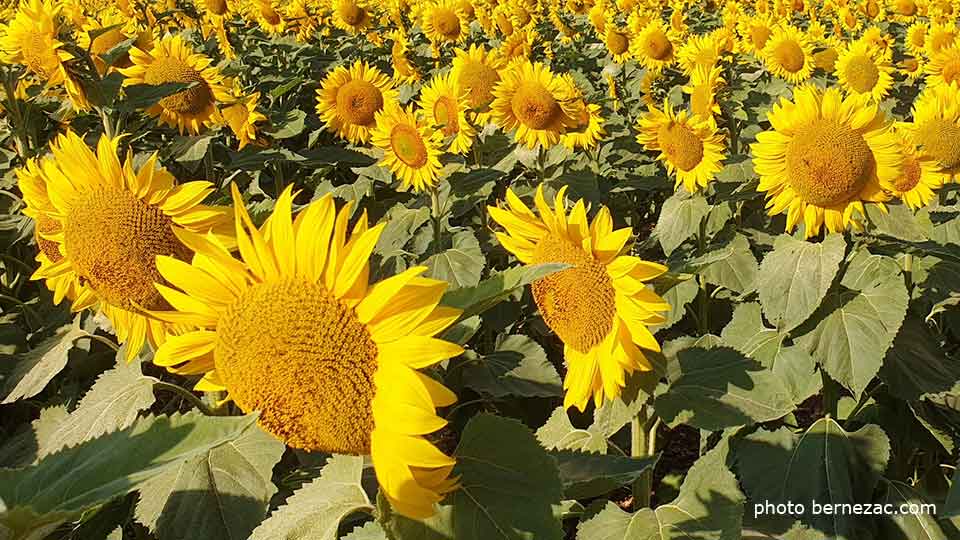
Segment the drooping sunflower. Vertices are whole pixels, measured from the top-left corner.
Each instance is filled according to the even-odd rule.
[[[561,142],[567,149],[588,148],[594,148],[607,133],[603,126],[604,122],[599,105],[588,103],[582,91],[578,86],[571,74],[567,73],[562,76],[571,92],[572,108],[576,110],[571,115],[571,124],[561,137]]]
[[[718,133],[712,118],[702,119],[689,116],[685,109],[675,113],[668,101],[664,99],[663,110],[649,105],[648,112],[639,118],[637,125],[639,132],[637,140],[647,151],[659,151],[657,159],[663,162],[669,174],[676,174],[675,189],[682,184],[688,192],[694,193],[707,186],[722,167],[723,155],[723,138]]]
[[[423,32],[431,42],[437,44],[460,43],[465,41],[469,33],[469,19],[457,0],[436,0],[423,7],[422,24]]]
[[[812,56],[813,52],[813,46],[807,37],[796,27],[786,25],[776,29],[767,42],[762,52],[763,59],[767,70],[774,75],[794,84],[802,82],[810,78],[814,68]]]
[[[891,54],[889,50],[885,52],[870,48],[864,41],[854,41],[838,57],[835,66],[835,73],[840,84],[847,93],[868,98],[878,102],[885,98],[893,86],[893,79],[892,74],[894,69],[890,61]]]
[[[219,70],[211,65],[212,59],[195,51],[179,34],[155,41],[150,52],[133,46],[129,52],[133,65],[119,70],[126,77],[123,84],[127,86],[140,84],[157,85],[172,83],[188,83],[194,86],[163,98],[146,110],[147,114],[158,118],[161,123],[176,127],[182,134],[185,130],[198,135],[203,126],[209,126],[222,122],[218,103],[231,100],[230,90]]]
[[[293,218],[291,187],[283,191],[267,224],[258,229],[251,220],[234,185],[235,223],[241,261],[234,258],[227,249],[201,234],[182,233],[180,237],[198,253],[192,264],[169,257],[158,257],[157,267],[171,286],[157,285],[175,311],[153,313],[156,317],[189,324],[197,330],[173,337],[158,349],[154,362],[180,374],[204,374],[195,389],[224,391],[244,411],[260,410],[259,425],[294,448],[321,452],[371,456],[382,492],[400,514],[421,519],[434,514],[434,504],[456,485],[449,476],[455,462],[423,438],[447,424],[435,411],[456,401],[454,393],[418,370],[461,354],[461,347],[433,337],[457,319],[459,311],[438,305],[447,283],[418,276],[428,269],[419,266],[374,284],[368,284],[369,258],[385,224],[368,228],[365,212],[349,233],[350,203],[337,212],[330,194],[315,201]]]
[[[347,32],[352,35],[358,34],[364,31],[373,24],[373,17],[370,12],[370,8],[364,0],[332,0],[332,14],[331,18],[334,26]]]
[[[158,255],[166,255],[183,260],[189,259],[193,252],[177,238],[178,232],[216,233],[227,246],[233,242],[223,227],[229,223],[226,209],[206,206],[200,202],[215,190],[211,182],[199,181],[176,185],[172,175],[157,165],[157,154],[152,156],[136,171],[131,154],[122,163],[117,155],[119,138],[101,137],[96,152],[91,151],[80,137],[71,131],[59,136],[50,146],[52,156],[40,163],[39,172],[48,193],[50,206],[37,220],[38,224],[48,218],[55,222],[40,237],[57,245],[44,248],[48,255],[59,252],[62,258],[50,257],[49,265],[41,265],[34,279],[63,279],[79,285],[72,306],[73,311],[97,308],[109,318],[120,342],[127,344],[127,359],[133,359],[147,342],[156,347],[165,337],[164,324],[144,315],[142,310],[164,309],[167,305],[153,284],[162,281],[155,262]],[[32,200],[31,207],[43,209]]]
[[[88,17],[77,37],[77,44],[81,49],[89,51],[97,69],[101,75],[106,74],[107,66],[104,57],[110,50],[127,39],[136,35],[135,29],[130,23],[130,19],[118,9],[114,8],[105,10],[95,16]],[[112,66],[121,67],[128,67],[130,62],[129,56],[125,54],[114,60]],[[95,38],[91,39],[91,33],[95,34]]]
[[[960,85],[960,40],[951,45],[943,48],[931,56],[930,60],[926,67],[927,76],[926,81],[929,86],[952,85]]]
[[[371,132],[372,143],[384,151],[382,165],[388,168],[401,180],[404,185],[419,192],[436,186],[441,166],[439,159],[443,136],[441,131],[436,130],[416,111],[411,108],[404,109],[395,104],[390,104],[376,114],[376,125]]]
[[[672,41],[667,26],[659,19],[653,19],[641,30],[631,42],[631,51],[633,55],[641,65],[651,71],[660,71],[672,64],[675,60],[676,47]]]
[[[471,45],[468,50],[456,49],[451,74],[461,90],[467,93],[467,102],[470,108],[477,117],[477,123],[485,123],[490,116],[490,105],[494,99],[493,90],[500,81],[500,71],[506,64],[496,51],[488,51],[483,46]]]
[[[571,87],[566,79],[553,74],[550,68],[540,63],[532,63],[527,60],[522,60],[501,73],[502,79],[493,90],[495,98],[491,106],[496,122],[507,131],[515,130],[515,140],[535,149],[538,144],[546,148],[558,143],[562,134],[569,128],[578,124],[573,115],[579,112],[575,101],[576,89]]]
[[[397,102],[398,95],[389,78],[383,74],[375,67],[359,60],[349,67],[339,66],[325,77],[317,93],[318,97],[317,112],[328,128],[334,131],[341,137],[354,144],[364,144],[370,140],[370,131],[374,127],[377,113],[383,109],[385,104]]]
[[[697,67],[693,72],[688,84],[682,88],[683,92],[690,95],[690,110],[693,116],[702,119],[714,118],[722,112],[716,99],[716,92],[726,82],[722,76],[722,68],[718,67]]]
[[[935,191],[942,186],[946,178],[943,174],[938,172],[938,164],[936,160],[929,156],[922,155],[908,137],[901,134],[899,138],[902,146],[902,152],[904,157],[902,174],[892,182],[883,183],[883,187],[912,209],[918,209],[928,205],[935,195]]]
[[[265,115],[257,111],[261,92],[255,92],[247,96],[240,95],[238,101],[232,105],[225,107],[222,113],[224,119],[238,141],[238,149],[242,150],[247,144],[256,140],[256,124],[267,119]]]
[[[949,86],[940,85],[926,88],[914,102],[912,122],[903,124],[899,126],[919,148],[922,155],[935,159],[939,165],[938,171],[946,175],[953,181],[960,175],[960,86],[955,85]]]
[[[761,180],[757,190],[766,192],[769,216],[787,213],[786,231],[791,232],[802,219],[807,238],[817,235],[824,224],[830,232],[842,232],[851,226],[861,229],[860,215],[864,215],[864,202],[881,204],[889,197],[883,192],[882,184],[894,182],[902,173],[902,158],[899,142],[886,123],[884,115],[875,103],[866,103],[854,96],[842,97],[839,88],[823,90],[806,85],[795,89],[793,102],[784,98],[772,109],[767,118],[774,128],[758,134],[756,143],[752,145],[754,167]]]
[[[488,207],[490,216],[507,231],[495,233],[501,244],[525,264],[564,263],[571,267],[534,282],[531,286],[534,299],[546,324],[563,341],[567,370],[564,382],[565,393],[564,406],[584,410],[591,398],[597,406],[620,395],[627,373],[650,370],[652,366],[641,350],[659,351],[660,347],[648,327],[665,321],[662,313],[670,310],[669,304],[643,284],[666,272],[665,266],[622,254],[632,234],[631,228],[614,229],[610,213],[605,207],[600,209],[592,222],[588,221],[584,200],[577,201],[568,215],[564,200],[566,188],[559,190],[552,208],[546,203],[542,184],[534,195],[539,217],[511,190],[506,191],[506,208]]]
[[[468,93],[461,90],[451,73],[437,75],[425,86],[421,90],[419,103],[421,108],[428,116],[432,117],[434,126],[438,128],[444,138],[452,139],[447,150],[452,153],[459,154],[464,154],[469,151],[476,135],[476,130],[467,119],[468,99]]]

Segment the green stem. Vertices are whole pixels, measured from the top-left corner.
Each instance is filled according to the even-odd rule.
[[[823,383],[822,395],[823,407],[825,414],[834,418],[838,417],[839,388],[837,384],[827,375],[825,371],[821,370],[821,374]]]
[[[631,422],[631,456],[637,458],[644,458],[654,454],[656,447],[656,428],[659,423],[659,419],[652,422],[648,415],[646,406],[640,409],[638,414]],[[652,469],[646,469],[633,485],[633,507],[635,511],[643,508],[649,508],[651,503],[652,483],[653,482]],[[654,425],[651,430],[650,424]]]
[[[913,269],[914,257],[912,253],[905,253],[903,261],[903,269],[907,288],[909,293],[912,289],[912,277]]]
[[[442,217],[440,205],[439,190],[435,186],[429,190],[431,201],[431,214],[433,222],[433,230],[434,234],[433,243],[433,254],[439,254],[442,247],[441,239],[442,231]]]
[[[111,348],[114,352],[118,352],[121,347],[106,337],[94,334],[88,334],[85,336],[93,341],[97,341]]]
[[[111,139],[114,137],[114,129],[111,122],[109,115],[104,108],[99,108],[99,113],[103,126],[104,130],[104,134]]]
[[[701,335],[709,334],[709,320],[710,296],[705,276],[700,272],[697,277],[700,289],[700,299],[698,305],[698,327]],[[697,239],[698,243],[697,254],[701,256],[706,253],[707,219],[705,216],[700,222]]]
[[[200,398],[190,391],[177,385],[158,380],[153,383],[154,389],[161,390],[166,390],[174,393],[181,397],[195,406],[205,415],[210,416],[217,416],[218,414],[207,406]]]

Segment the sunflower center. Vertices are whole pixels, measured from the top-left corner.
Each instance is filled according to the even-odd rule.
[[[666,155],[670,163],[685,172],[692,170],[702,162],[704,152],[703,141],[689,127],[683,124],[671,122],[660,127],[657,132],[657,139],[662,152]]]
[[[612,31],[607,33],[605,41],[609,51],[614,55],[618,55],[622,54],[628,50],[629,44],[627,36],[620,32]]]
[[[453,9],[445,8],[435,8],[432,15],[432,22],[437,31],[447,40],[454,40],[458,38],[460,34],[460,21],[458,16]]]
[[[407,165],[411,167],[418,168],[423,167],[428,162],[428,154],[426,146],[420,134],[414,127],[404,124],[398,124],[391,129],[390,140],[391,147],[398,158]]]
[[[279,25],[282,21],[281,17],[273,7],[269,5],[261,5],[260,10],[261,15],[266,22],[271,25]]]
[[[880,10],[878,3],[874,0],[869,0],[866,5],[866,13],[870,19],[876,18],[879,14]]]
[[[853,90],[860,94],[871,92],[879,81],[880,72],[873,60],[869,56],[861,55],[852,57],[846,66],[845,75],[848,83]]]
[[[528,127],[535,129],[546,129],[553,125],[562,113],[562,109],[554,97],[542,84],[531,81],[522,81],[518,87],[512,99],[512,111],[522,123]]]
[[[442,133],[446,136],[456,135],[459,131],[458,116],[458,111],[457,104],[448,96],[441,96],[435,103],[433,109],[434,118],[437,125],[442,126]]]
[[[903,174],[894,182],[894,186],[897,191],[903,193],[910,191],[920,182],[921,174],[921,167],[919,161],[914,156],[907,156],[903,163]]]
[[[346,83],[338,90],[336,98],[338,115],[349,123],[355,125],[371,125],[374,121],[375,113],[381,109],[384,103],[382,94],[378,88],[371,82],[359,79],[355,79]]]
[[[923,27],[919,27],[916,31],[911,32],[909,35],[910,42],[914,47],[919,48],[923,48],[925,44],[926,38],[926,34]]]
[[[190,252],[176,237],[172,228],[172,220],[159,209],[140,200],[126,190],[114,189],[102,189],[88,192],[80,197],[67,213],[64,228],[64,251],[81,278],[89,282],[93,289],[111,305],[129,310],[138,307],[157,309],[167,305],[154,287],[154,282],[164,282],[155,265],[156,256],[165,255],[186,259]]]
[[[508,36],[512,34],[514,30],[513,25],[507,16],[502,13],[498,12],[495,16],[495,23],[499,31],[505,35],[503,36]]]
[[[712,115],[713,99],[713,92],[710,85],[694,85],[691,95],[691,112],[696,115],[706,117]]]
[[[924,153],[938,160],[939,164],[945,169],[952,169],[960,165],[960,126],[943,119],[931,119],[919,125],[917,131],[917,141],[921,146]]]
[[[956,53],[944,63],[941,71],[941,75],[946,85],[950,85],[956,82],[960,82],[960,49],[956,49]]]
[[[787,40],[778,44],[773,51],[773,57],[782,68],[791,73],[795,73],[801,70],[804,65],[804,52],[798,43],[792,40]]]
[[[168,83],[197,83],[192,87],[161,99],[158,103],[165,109],[183,114],[200,114],[214,103],[214,97],[209,86],[199,72],[179,59],[171,57],[158,58],[147,67],[144,77],[144,83],[151,85],[160,85]]]
[[[470,107],[476,109],[481,109],[487,106],[493,100],[492,88],[501,80],[497,70],[481,62],[471,61],[466,64],[459,75],[459,82],[461,90],[467,91]]]
[[[897,0],[896,4],[896,9],[898,14],[905,16],[912,16],[916,14],[917,8],[916,3],[912,0]]]
[[[755,48],[762,49],[765,47],[767,41],[771,35],[771,32],[769,28],[761,25],[752,26],[750,30],[750,38]]]
[[[848,126],[826,120],[816,120],[797,130],[786,150],[786,161],[790,184],[809,203],[823,208],[844,202],[857,195],[866,184],[875,167],[871,150],[862,136]]]
[[[205,0],[205,4],[208,10],[212,13],[219,16],[226,14],[228,10],[228,6],[226,0]]]
[[[58,262],[63,259],[58,243],[44,238],[43,239],[42,235],[54,233],[59,229],[59,223],[45,214],[41,213],[37,215],[36,225],[37,235],[36,237],[39,250],[53,263]]]
[[[672,54],[673,47],[667,36],[662,31],[658,30],[646,37],[644,44],[644,49],[647,56],[657,60],[665,60]]]
[[[235,401],[244,411],[259,410],[261,426],[293,447],[307,450],[356,455],[369,453],[371,432],[374,426],[371,404],[375,391],[373,376],[377,369],[377,349],[367,329],[357,318],[354,312],[339,301],[321,285],[300,279],[293,279],[258,284],[246,290],[221,316],[217,325],[217,339],[214,352],[216,370]]]
[[[339,5],[337,11],[337,13],[342,21],[351,26],[355,26],[361,23],[364,19],[366,14],[363,8],[352,2]]]
[[[813,57],[814,65],[817,67],[826,71],[833,71],[837,60],[839,56],[837,52],[834,48],[828,48],[814,54]]]
[[[548,235],[538,243],[534,252],[534,263],[566,263],[572,267],[536,281],[532,284],[532,292],[536,303],[545,322],[561,339],[567,345],[584,354],[602,342],[612,328],[615,312],[615,294],[611,280],[604,266],[583,250],[569,241]]]

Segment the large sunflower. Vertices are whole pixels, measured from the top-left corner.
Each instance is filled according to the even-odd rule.
[[[762,53],[766,69],[774,75],[794,84],[802,82],[810,78],[814,69],[813,60],[813,46],[803,32],[792,26],[784,26],[777,29],[767,41]]]
[[[317,112],[328,128],[335,131],[338,135],[354,144],[365,144],[370,139],[370,131],[374,127],[377,113],[383,109],[385,104],[397,102],[398,95],[389,78],[383,74],[375,67],[359,60],[349,67],[339,66],[332,72],[326,76],[317,92],[318,97]]]
[[[931,56],[930,61],[927,65],[926,71],[928,75],[926,81],[929,86],[949,85],[960,86],[960,41],[956,41],[952,45],[942,48],[937,52]]]
[[[541,184],[534,198],[540,215],[536,215],[511,190],[507,191],[506,208],[488,207],[490,216],[507,231],[496,235],[502,245],[526,264],[565,263],[571,267],[534,282],[531,287],[534,299],[545,322],[563,342],[567,368],[564,405],[584,409],[592,397],[597,406],[620,395],[627,373],[651,370],[651,365],[640,349],[660,351],[659,345],[648,327],[665,321],[661,313],[670,310],[669,304],[643,284],[667,271],[664,266],[621,254],[632,233],[630,228],[614,230],[611,215],[604,206],[590,223],[586,215],[586,204],[580,199],[567,215],[564,198],[565,188],[558,193],[552,210],[546,202]]]
[[[523,59],[501,73],[502,80],[493,90],[494,98],[491,108],[498,124],[505,130],[516,130],[515,139],[531,148],[538,146],[549,147],[558,143],[562,134],[569,128],[578,125],[577,116],[579,112],[575,98],[578,90],[571,88],[568,80],[553,74],[549,67]]]
[[[140,84],[159,85],[174,83],[190,83],[191,87],[161,99],[146,111],[149,115],[157,117],[161,123],[176,127],[182,133],[187,130],[195,134],[199,133],[202,127],[217,124],[222,121],[217,102],[227,101],[231,99],[230,91],[218,69],[212,66],[210,58],[193,50],[178,34],[155,41],[150,52],[133,46],[129,53],[133,66],[119,70],[126,78],[123,84],[127,86]]]
[[[423,7],[422,28],[424,33],[430,41],[436,44],[462,43],[469,33],[469,22],[465,13],[457,0],[437,0]]]
[[[921,154],[935,159],[939,165],[939,171],[954,179],[960,175],[960,87],[939,85],[927,88],[914,102],[913,113],[913,121],[900,126],[908,135],[914,144],[920,148]]]
[[[669,102],[665,100],[662,110],[650,105],[647,113],[639,118],[637,127],[640,132],[636,139],[647,151],[659,151],[658,159],[663,162],[669,173],[676,175],[675,188],[683,185],[688,192],[694,193],[706,186],[722,168],[723,154],[723,143],[722,136],[718,134],[712,118],[703,119],[689,116],[685,109],[675,113]]]
[[[247,96],[239,95],[235,103],[223,109],[222,116],[238,141],[238,149],[242,150],[247,144],[256,140],[256,123],[268,120],[265,115],[257,111],[261,92],[255,92]]]
[[[443,137],[450,140],[448,151],[457,154],[465,154],[472,146],[476,134],[476,130],[467,119],[468,99],[468,93],[461,90],[457,82],[451,74],[437,74],[421,91],[419,103],[421,108],[433,121],[433,125],[441,131]]]
[[[49,209],[31,199],[30,206],[43,211],[34,216],[41,230],[40,238],[55,244],[42,248],[51,261],[36,272],[34,279],[65,279],[80,285],[72,306],[73,311],[96,307],[109,318],[120,342],[127,344],[127,358],[136,357],[146,340],[155,346],[164,339],[164,324],[142,315],[142,309],[163,309],[166,304],[153,285],[162,280],[154,261],[159,254],[187,260],[193,253],[176,235],[183,230],[204,233],[211,231],[221,234],[223,226],[229,224],[226,209],[209,207],[199,203],[214,190],[212,183],[201,181],[175,185],[173,175],[158,167],[156,153],[136,171],[130,154],[122,164],[117,155],[119,138],[101,137],[96,152],[91,151],[79,136],[70,131],[58,137],[50,146],[52,157],[41,162],[39,171],[49,198]],[[223,242],[231,244],[230,236],[221,236]],[[58,260],[54,253],[63,255]]]
[[[795,89],[793,102],[782,98],[767,116],[774,129],[759,133],[752,147],[754,168],[760,179],[759,190],[767,193],[769,215],[787,213],[786,231],[791,232],[802,219],[806,227],[805,233],[808,238],[818,234],[825,223],[830,232],[842,232],[850,226],[859,229],[861,224],[856,213],[864,214],[864,202],[881,204],[888,198],[880,186],[884,183],[893,183],[902,173],[902,156],[899,142],[890,130],[876,104],[866,103],[853,95],[843,99],[838,88],[832,88],[825,91],[807,85]]]
[[[638,62],[649,71],[661,71],[675,61],[676,48],[670,37],[670,32],[665,24],[658,18],[649,21],[631,42],[631,52]]]
[[[490,116],[489,107],[494,98],[493,90],[500,81],[500,71],[504,66],[504,62],[496,51],[487,51],[483,46],[471,45],[468,50],[457,49],[453,60],[452,75],[457,82],[460,90],[467,93],[467,103],[477,116],[477,122],[485,122]]]
[[[960,31],[953,21],[948,23],[935,23],[931,24],[926,34],[925,47],[925,54],[931,58],[941,50],[951,45],[955,42]]]
[[[863,41],[854,41],[838,57],[835,66],[835,73],[840,84],[846,92],[853,95],[866,97],[878,102],[886,97],[893,85],[893,67],[890,61],[891,51],[884,52],[870,47]]]
[[[459,311],[438,305],[447,283],[418,276],[428,269],[418,266],[372,285],[368,283],[369,259],[385,224],[368,228],[364,213],[348,235],[349,203],[337,213],[330,194],[312,203],[293,218],[291,187],[283,192],[268,223],[258,230],[251,220],[234,185],[236,234],[242,260],[235,259],[226,248],[200,234],[181,234],[181,238],[199,253],[192,265],[171,257],[159,257],[157,264],[163,276],[173,287],[157,286],[176,311],[154,314],[167,320],[190,324],[198,330],[171,338],[157,352],[154,361],[180,373],[204,374],[196,389],[224,391],[244,411],[260,410],[260,426],[294,448],[340,454],[371,455],[382,492],[401,514],[422,519],[434,513],[434,506],[456,483],[448,476],[455,462],[423,438],[447,424],[435,414],[436,407],[451,405],[457,397],[441,384],[417,370],[461,354],[461,347],[433,337],[457,319]]]
[[[391,170],[402,182],[405,186],[421,191],[435,186],[442,166],[439,161],[442,141],[442,132],[436,130],[423,120],[419,111],[413,111],[412,108],[403,109],[398,105],[392,103],[376,114],[376,125],[372,131],[372,143],[384,151],[383,165]]]

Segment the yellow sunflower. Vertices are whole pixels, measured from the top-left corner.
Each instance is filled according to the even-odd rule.
[[[949,46],[942,48],[931,56],[930,60],[926,67],[927,76],[926,81],[929,86],[952,85],[960,85],[960,39]]]
[[[476,130],[467,119],[468,93],[461,90],[457,82],[451,74],[437,74],[429,84],[422,88],[419,102],[420,106],[433,121],[433,125],[440,130],[444,138],[451,139],[447,151],[457,154],[465,154],[472,146],[476,134]]]
[[[577,85],[571,74],[567,73],[562,76],[571,92],[571,98],[575,111],[571,115],[571,124],[561,138],[561,142],[567,149],[588,148],[594,148],[607,133],[603,127],[604,122],[599,105],[588,103],[581,90]]]
[[[291,187],[283,192],[266,226],[255,228],[234,185],[235,223],[241,260],[235,259],[225,247],[200,234],[182,234],[182,239],[199,253],[192,264],[170,257],[158,257],[157,267],[172,287],[157,285],[175,311],[153,313],[158,317],[187,324],[200,329],[171,338],[158,349],[154,362],[179,373],[204,374],[196,389],[224,391],[244,411],[260,411],[259,425],[294,448],[320,452],[371,456],[382,492],[400,514],[421,519],[433,514],[444,493],[455,488],[456,480],[448,478],[455,462],[423,437],[445,426],[446,421],[436,415],[436,408],[456,402],[454,393],[418,370],[461,354],[461,347],[433,337],[457,319],[459,311],[438,305],[447,283],[418,276],[428,269],[418,266],[372,285],[368,283],[369,258],[385,224],[368,228],[365,212],[349,234],[350,203],[337,213],[330,194],[315,201],[293,218]]]
[[[610,212],[603,206],[590,223],[586,215],[586,204],[580,199],[567,215],[564,197],[566,188],[560,190],[551,209],[546,202],[542,185],[537,188],[535,202],[539,212],[539,217],[508,188],[505,208],[488,207],[490,216],[507,231],[495,233],[502,246],[526,264],[565,263],[572,266],[531,284],[534,299],[546,324],[563,342],[567,367],[564,406],[584,410],[592,397],[597,406],[620,395],[627,373],[651,370],[651,365],[641,349],[659,351],[660,347],[648,327],[664,322],[663,312],[669,311],[669,304],[643,284],[666,272],[665,266],[622,254],[632,234],[629,228],[614,230]]]
[[[925,63],[921,57],[911,57],[907,56],[902,59],[898,65],[898,68],[901,73],[906,76],[908,80],[913,81],[924,78],[925,74]]]
[[[124,86],[141,84],[160,85],[171,83],[192,83],[191,87],[161,99],[147,110],[147,114],[158,118],[161,123],[176,127],[182,133],[187,130],[195,134],[199,133],[202,127],[216,124],[222,121],[217,102],[227,101],[231,99],[230,91],[218,69],[211,66],[212,59],[195,51],[178,35],[165,37],[155,42],[149,52],[133,46],[129,52],[133,65],[119,70],[125,77]]]
[[[804,81],[810,78],[814,68],[812,56],[813,48],[811,43],[803,32],[792,26],[784,26],[777,29],[766,43],[762,53],[765,66],[770,73],[787,81],[796,84]]]
[[[469,19],[457,0],[437,0],[423,7],[422,28],[424,33],[430,41],[436,44],[461,43],[465,41],[469,33]]]
[[[371,132],[372,144],[385,151],[381,164],[389,169],[401,180],[404,185],[418,191],[423,191],[437,185],[439,173],[442,167],[439,161],[443,134],[432,127],[422,119],[421,115],[409,108],[405,109],[395,104],[390,104],[376,114],[376,125]]]
[[[278,6],[274,4],[274,0],[250,0],[252,9],[256,20],[262,29],[268,33],[273,34],[282,34],[286,28],[286,22],[282,16],[281,11]]]
[[[723,70],[719,67],[697,67],[693,72],[688,84],[681,89],[690,96],[690,110],[694,117],[702,119],[709,119],[721,114],[721,110],[716,100],[716,92],[725,82],[721,74]]]
[[[718,42],[712,35],[696,35],[688,38],[685,44],[680,49],[678,55],[678,62],[682,70],[687,76],[691,76],[698,68],[711,69],[719,62],[721,55],[721,50]]]
[[[894,14],[893,20],[903,23],[914,21],[920,9],[916,0],[888,0],[888,11]]]
[[[940,50],[948,47],[956,41],[958,34],[958,29],[955,23],[935,23],[931,24],[926,34],[925,51],[926,56],[932,57],[937,54]]]
[[[500,56],[508,61],[530,58],[538,35],[535,29],[530,27],[516,29],[516,31],[502,41],[499,51]]]
[[[899,125],[915,145],[919,147],[922,155],[935,159],[939,165],[939,171],[953,180],[960,174],[960,86],[954,85],[948,86],[941,85],[926,88],[914,102],[913,111],[913,122]]]
[[[606,24],[605,31],[603,35],[603,42],[615,62],[619,64],[625,63],[630,58],[630,36],[628,31],[619,28],[611,22]]]
[[[256,123],[267,120],[266,116],[257,111],[261,92],[255,92],[247,96],[241,96],[237,102],[225,108],[222,113],[224,119],[238,141],[238,149],[242,150],[247,144],[256,140]]]
[[[757,190],[766,192],[769,216],[787,212],[786,232],[791,232],[802,218],[807,238],[817,235],[825,223],[830,232],[841,232],[852,226],[858,229],[863,227],[858,216],[864,214],[864,202],[881,204],[889,197],[883,192],[882,184],[895,181],[902,173],[902,158],[899,142],[889,129],[883,114],[875,103],[866,103],[854,96],[842,97],[839,89],[832,88],[825,91],[806,85],[795,89],[793,102],[783,98],[766,117],[774,129],[759,133],[752,147],[754,169],[761,179]]]
[[[902,174],[892,182],[883,183],[883,187],[892,194],[900,199],[911,209],[918,209],[928,205],[935,195],[935,191],[941,187],[945,180],[945,176],[938,172],[938,163],[934,158],[922,155],[908,137],[901,135],[900,140],[904,157]]]
[[[364,32],[373,22],[373,17],[370,12],[370,8],[364,0],[332,0],[332,23],[338,28],[347,32],[352,35],[354,35]]]
[[[365,144],[370,138],[370,131],[375,126],[376,114],[383,109],[385,104],[397,102],[398,95],[390,80],[375,67],[359,60],[349,67],[339,66],[332,72],[326,76],[317,92],[318,97],[317,112],[328,128],[334,131],[341,137],[354,144]]]
[[[516,130],[515,140],[531,148],[539,146],[547,148],[558,143],[566,130],[579,124],[575,117],[579,113],[575,97],[578,90],[571,88],[568,80],[553,74],[550,68],[540,63],[531,63],[526,59],[501,72],[502,81],[492,90],[495,97],[491,107],[496,122],[507,131]]]
[[[117,155],[119,138],[101,137],[95,153],[74,132],[68,132],[51,143],[51,156],[40,164],[39,172],[48,194],[50,208],[42,214],[56,223],[40,236],[54,244],[63,258],[50,257],[50,264],[40,266],[34,279],[63,279],[79,285],[71,308],[75,311],[96,307],[109,318],[120,342],[127,344],[127,359],[135,358],[147,340],[153,347],[164,341],[164,324],[143,315],[143,309],[162,309],[167,305],[153,285],[162,281],[154,261],[159,254],[187,260],[193,253],[176,235],[183,230],[199,233],[216,232],[228,246],[232,241],[229,235],[223,236],[223,226],[229,224],[227,210],[199,204],[214,190],[212,183],[201,181],[175,185],[173,176],[157,165],[157,154],[151,157],[136,171],[130,154],[122,164]],[[52,245],[45,248],[48,256],[54,253]]]
[[[77,44],[81,49],[89,51],[97,69],[101,75],[105,74],[108,67],[103,58],[110,50],[124,41],[136,35],[135,28],[130,23],[130,19],[117,8],[104,10],[96,16],[88,17],[77,37]],[[112,65],[119,68],[130,66],[129,55],[125,54],[115,60]],[[96,37],[91,39],[91,33],[95,33]]]
[[[402,83],[414,82],[421,79],[421,75],[418,69],[410,60],[407,55],[410,50],[410,44],[409,39],[405,31],[400,27],[388,33],[388,37],[393,40],[391,47],[391,58],[394,71],[393,76],[393,80]]]
[[[496,51],[489,51],[482,46],[472,45],[468,50],[456,49],[451,72],[461,91],[467,93],[467,102],[470,108],[477,117],[477,123],[485,123],[490,116],[490,105],[494,99],[493,90],[500,81],[500,71],[505,65],[504,61]]]
[[[926,55],[926,38],[929,26],[924,22],[918,21],[907,28],[905,39],[905,46],[908,52],[915,56]]]
[[[760,56],[770,38],[773,34],[774,29],[774,25],[769,16],[757,15],[756,16],[743,18],[738,24],[738,32],[741,36],[740,47],[743,52],[751,53],[755,55]]]
[[[844,49],[844,46],[840,40],[831,37],[824,40],[822,48],[814,53],[812,58],[814,67],[822,70],[828,73],[833,73],[836,69],[836,64],[840,55],[840,51]]]
[[[723,155],[723,140],[711,118],[705,119],[690,117],[685,109],[675,113],[668,101],[664,99],[663,110],[649,105],[648,112],[640,117],[637,124],[638,133],[637,140],[647,151],[659,151],[658,160],[662,161],[669,173],[676,175],[675,189],[682,184],[688,192],[694,193],[707,186],[722,167]]]
[[[883,52],[869,47],[865,42],[857,41],[850,44],[839,56],[835,65],[835,73],[841,86],[847,93],[857,96],[863,96],[878,102],[885,98],[893,86],[893,67],[890,61],[890,52]]]
[[[641,65],[651,71],[661,71],[673,63],[675,59],[675,46],[671,39],[669,31],[664,23],[658,19],[653,19],[643,28],[631,42],[631,52]]]

